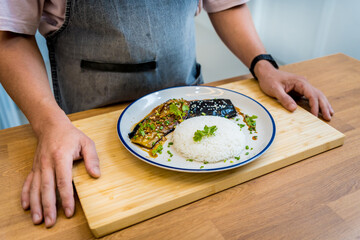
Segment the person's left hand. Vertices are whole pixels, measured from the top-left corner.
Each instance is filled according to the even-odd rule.
[[[292,112],[297,108],[297,105],[293,98],[288,94],[290,91],[294,91],[302,96],[306,97],[309,101],[309,104],[311,109],[311,113],[318,117],[319,110],[321,112],[324,119],[330,121],[334,111],[325,95],[321,91],[314,87],[309,83],[305,77],[300,76],[290,73],[279,70],[274,68],[271,64],[266,61],[259,61],[255,68],[255,73],[258,78],[260,86],[263,92],[270,96],[276,98],[280,102],[283,107]]]

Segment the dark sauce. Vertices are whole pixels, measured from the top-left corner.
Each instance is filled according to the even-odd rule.
[[[140,145],[137,145],[141,148],[140,149],[148,153],[149,155],[149,157],[154,158],[154,159],[158,157],[158,153],[157,152],[154,156],[152,152],[152,151],[158,147],[159,145],[163,145],[164,147],[164,143],[165,143],[167,139],[166,138],[164,139],[163,137],[163,139],[159,141],[154,145],[152,149],[149,149],[144,147]]]
[[[248,130],[252,132],[257,133],[256,128],[254,126],[250,126],[245,120],[245,118],[246,114],[242,113],[240,109],[241,108],[235,107],[236,110],[238,114],[242,116],[243,117],[243,121],[248,128]],[[257,140],[257,136],[255,136],[252,138],[254,139],[252,140]],[[255,130],[250,130],[253,128],[255,128]],[[255,137],[255,139],[253,138]]]

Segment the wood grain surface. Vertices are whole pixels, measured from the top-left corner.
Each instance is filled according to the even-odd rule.
[[[116,123],[122,111],[116,111],[80,120],[74,121],[74,125],[81,130],[95,142],[101,165],[102,175],[101,179],[93,179],[87,173],[84,165],[81,161],[73,168],[73,180],[83,209],[91,230],[97,238],[102,236],[147,219],[204,197],[278,169],[343,144],[344,140],[344,135],[300,107],[294,114],[289,112],[273,99],[262,93],[256,81],[252,79],[224,84],[219,86],[224,88],[242,93],[261,103],[272,115],[276,124],[277,132],[273,144],[265,154],[255,161],[242,167],[225,172],[202,174],[190,173],[182,173],[166,170],[143,163],[126,150],[119,141],[116,130]],[[246,106],[236,106],[242,108]]]
[[[360,182],[359,178],[360,162],[360,104],[360,62],[343,54],[337,54],[326,57],[284,66],[282,69],[306,76],[311,83],[323,91],[328,97],[336,113],[329,124],[346,135],[344,146],[315,156],[287,167],[176,209],[104,237],[104,239],[358,239],[360,235],[360,212],[358,204],[360,200]],[[52,229],[46,229],[43,224],[35,226],[31,223],[29,211],[22,211],[20,203],[20,194],[23,181],[31,168],[33,151],[36,141],[29,125],[0,131],[0,239],[90,239],[94,238],[90,231],[78,200],[76,202],[76,215],[72,218],[67,220],[60,208],[57,223]],[[123,108],[123,106],[112,106],[71,115],[72,120],[80,119]],[[225,82],[239,81],[236,77]]]

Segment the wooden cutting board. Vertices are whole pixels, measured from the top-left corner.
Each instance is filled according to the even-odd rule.
[[[102,175],[100,179],[93,179],[87,174],[83,163],[78,163],[73,169],[73,180],[83,209],[91,230],[97,238],[160,214],[196,200],[265,174],[343,144],[344,140],[344,135],[324,122],[300,107],[293,113],[286,111],[279,103],[263,94],[254,80],[246,80],[218,86],[240,92],[253,98],[265,106],[270,112],[274,118],[277,129],[275,140],[269,150],[257,160],[249,164],[239,168],[223,172],[201,174],[193,173],[182,173],[158,168],[143,162],[136,158],[125,149],[118,138],[116,129],[117,121],[122,111],[112,112],[81,120],[75,121],[75,125],[93,139],[97,147]]]

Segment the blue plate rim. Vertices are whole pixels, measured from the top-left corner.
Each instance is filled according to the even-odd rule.
[[[246,95],[236,91],[224,88],[212,86],[200,86],[179,86],[171,87],[159,90],[148,94],[136,100],[127,106],[122,112],[118,119],[117,126],[117,133],[119,138],[121,142],[125,147],[128,151],[138,158],[152,165],[166,169],[171,170],[182,172],[192,172],[196,173],[213,172],[228,170],[236,168],[251,162],[259,158],[262,154],[266,152],[273,142],[276,132],[276,127],[275,122],[272,116],[268,110],[260,103],[254,99]],[[173,167],[156,162],[148,159],[140,155],[133,150],[125,141],[120,133],[120,123],[122,118],[127,110],[134,104],[144,98],[155,93],[165,91],[170,89],[179,88],[196,88],[194,87],[207,88],[213,88],[235,93],[243,96],[253,101],[263,108],[270,118],[273,128],[273,132],[269,142],[259,153],[252,157],[244,161],[228,166],[219,168],[205,169],[192,169]]]

